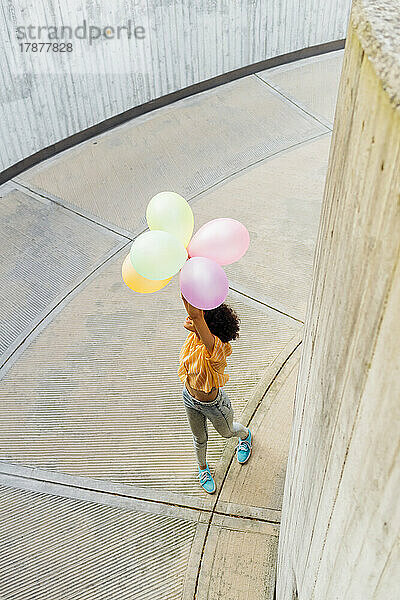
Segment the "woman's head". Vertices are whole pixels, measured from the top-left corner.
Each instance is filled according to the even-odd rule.
[[[203,310],[204,318],[212,334],[216,335],[223,343],[231,341],[237,338],[239,333],[240,320],[234,310],[224,303],[214,309],[208,310]]]

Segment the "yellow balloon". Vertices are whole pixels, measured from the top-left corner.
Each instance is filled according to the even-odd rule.
[[[130,259],[130,254],[128,254],[125,259],[122,266],[122,277],[126,285],[135,292],[144,293],[150,293],[158,291],[167,285],[172,278],[172,277],[162,280],[150,280],[141,276],[140,274],[135,271]]]

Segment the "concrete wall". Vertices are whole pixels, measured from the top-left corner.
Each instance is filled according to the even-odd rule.
[[[0,172],[37,151],[117,114],[172,92],[236,69],[276,56],[345,37],[349,11],[350,0],[212,0],[115,0],[111,2],[104,0],[7,0],[1,6],[0,39],[3,47],[0,56]],[[87,39],[73,39],[73,52],[48,52],[43,46],[41,52],[21,51],[19,44],[28,41],[48,42],[47,33],[42,31],[40,40],[17,40],[16,27],[21,26],[79,26],[85,18],[88,25],[99,27],[125,25],[130,18],[133,26],[145,27],[144,39],[128,38],[121,33],[121,39],[95,39],[91,45]],[[31,34],[38,35],[36,28]]]
[[[355,0],[347,40],[314,271],[313,287],[308,309],[304,346],[297,390],[294,420],[286,482],[279,550],[277,600],[361,600],[394,598],[398,596],[400,505],[398,498],[400,483],[399,433],[400,411],[400,109],[400,6],[396,0]]]

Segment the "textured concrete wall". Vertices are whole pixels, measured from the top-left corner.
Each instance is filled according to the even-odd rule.
[[[350,0],[195,0],[116,0],[112,2],[85,0],[7,0],[1,6],[0,33],[2,51],[0,55],[0,171],[41,149],[117,114],[161,96],[236,69],[276,56],[345,37]],[[29,40],[17,39],[16,27],[21,26],[79,26],[85,18],[88,25],[103,27],[125,25],[130,18],[133,25],[145,28],[144,39],[127,38],[121,33],[121,39],[94,39],[92,45],[86,40],[73,39],[73,52],[53,52],[43,48],[41,52],[21,51],[19,44]],[[40,41],[47,42],[46,32],[42,31]]]
[[[347,40],[314,271],[313,287],[308,308],[305,339],[297,390],[293,432],[286,480],[279,553],[277,600],[361,600],[394,598],[398,596],[400,505],[398,498],[400,482],[399,434],[400,406],[400,261],[400,30],[400,6],[396,0],[355,0]]]

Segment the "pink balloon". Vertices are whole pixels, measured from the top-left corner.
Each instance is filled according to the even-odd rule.
[[[248,248],[250,240],[249,233],[245,226],[237,220],[229,218],[219,218],[210,221],[203,225],[194,235],[187,248],[189,257],[193,257],[200,256],[209,258],[221,265],[228,265],[238,260],[244,255]]]
[[[187,260],[180,272],[180,288],[183,296],[192,306],[205,310],[209,310],[217,307],[224,301],[228,293],[229,286],[227,277],[222,267],[209,258],[201,257],[195,257]]]

